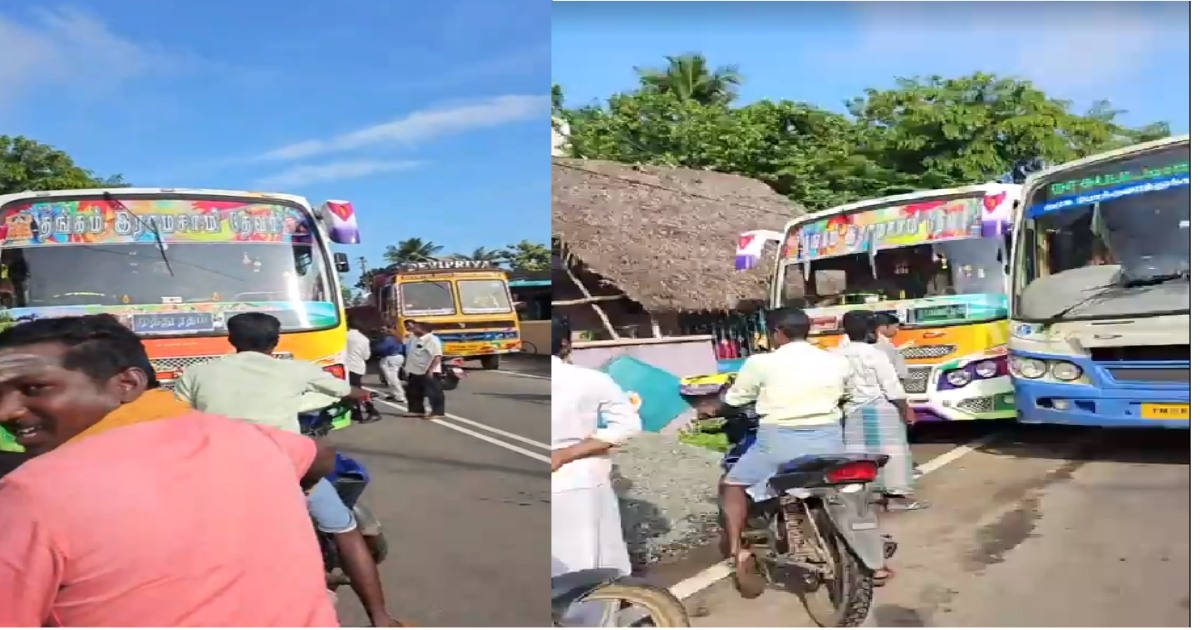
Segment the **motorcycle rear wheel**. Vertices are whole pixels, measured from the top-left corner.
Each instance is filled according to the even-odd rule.
[[[650,623],[631,623],[629,627],[690,627],[690,621],[684,605],[668,590],[647,584],[609,583],[596,589],[585,597],[582,602],[610,602],[616,604],[628,604],[628,608],[616,612],[617,617],[633,617],[625,613],[634,612],[628,609],[639,608],[646,612],[645,616],[634,621],[649,621]],[[614,624],[609,627],[627,627],[623,624]]]
[[[810,586],[799,593],[801,599],[812,620],[820,627],[860,627],[867,620],[873,598],[874,584],[873,573],[850,549],[824,510],[813,510],[814,524],[817,533],[823,540],[831,555],[834,569],[832,579],[824,581],[814,575],[815,589]]]

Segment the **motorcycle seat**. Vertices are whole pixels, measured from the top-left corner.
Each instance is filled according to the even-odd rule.
[[[874,461],[877,467],[882,467],[891,457],[880,454],[854,453],[843,453],[841,454],[811,454],[800,456],[782,464],[778,469],[778,473],[809,473],[820,472],[843,465],[858,461]]]

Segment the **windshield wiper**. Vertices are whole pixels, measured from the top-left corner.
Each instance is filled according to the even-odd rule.
[[[166,251],[165,245],[163,241],[155,219],[152,217],[148,223],[139,216],[134,213],[120,201],[114,198],[108,191],[103,193],[103,198],[112,205],[117,206],[135,219],[140,226],[148,227],[155,240],[156,245],[163,261],[170,276],[174,276]]]
[[[1143,277],[1131,278],[1124,280],[1122,286],[1130,288],[1139,287],[1157,286],[1173,280],[1182,279],[1190,279],[1190,270],[1159,274]]]
[[[1183,271],[1136,278],[1130,278],[1120,279],[1104,285],[1093,287],[1096,292],[1050,316],[1046,321],[1056,321],[1061,319],[1078,308],[1090,304],[1099,299],[1103,298],[1120,289],[1148,287],[1160,285],[1173,280],[1190,278],[1190,271]]]

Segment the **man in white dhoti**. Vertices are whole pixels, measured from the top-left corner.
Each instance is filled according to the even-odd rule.
[[[631,571],[629,556],[623,537],[618,502],[610,480],[612,465],[608,451],[641,432],[641,420],[626,394],[610,376],[596,370],[576,366],[565,361],[570,349],[570,326],[562,316],[552,320],[552,452],[551,456],[552,528],[552,577],[571,572],[601,568],[615,569],[626,575]]]

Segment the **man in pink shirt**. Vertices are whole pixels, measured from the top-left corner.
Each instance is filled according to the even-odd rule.
[[[139,339],[111,315],[36,320],[0,332],[0,422],[28,451],[40,454],[0,480],[0,626],[208,626],[293,627],[338,626],[335,612],[327,594],[319,549],[299,484],[313,484],[332,468],[333,452],[302,436],[200,413],[107,428],[105,422],[119,407],[136,402],[146,389],[145,352]]]

